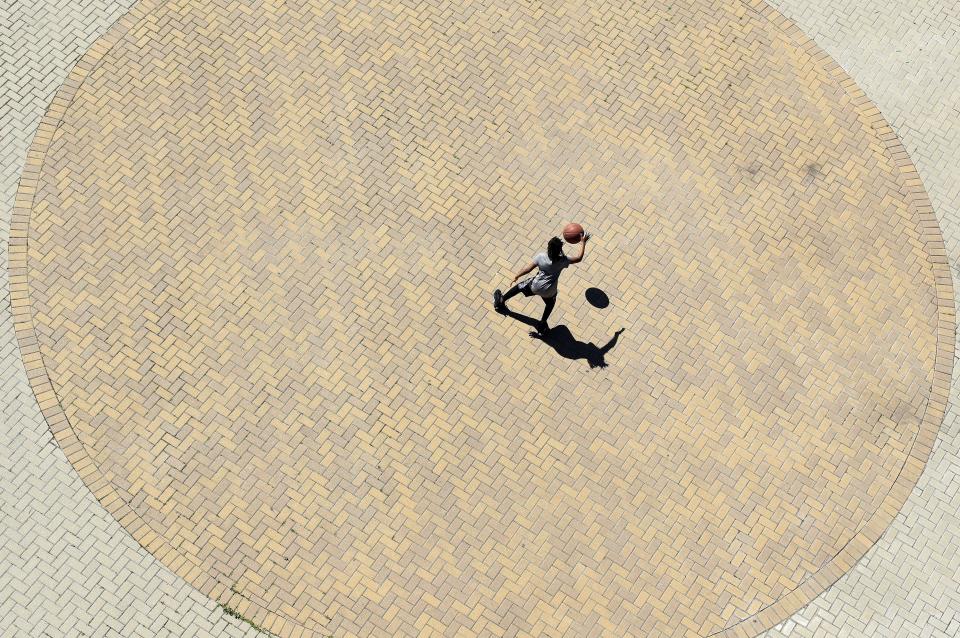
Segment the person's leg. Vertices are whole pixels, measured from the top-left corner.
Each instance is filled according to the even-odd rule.
[[[515,296],[521,292],[520,289],[519,284],[515,285],[503,295],[503,301],[505,302],[511,298]]]
[[[494,293],[494,305],[496,310],[501,311],[505,310],[506,308],[505,302],[509,299],[518,294],[520,291],[519,285],[515,285],[504,295],[498,288]]]
[[[544,331],[548,329],[547,321],[556,303],[556,294],[552,297],[544,297],[543,300],[545,306],[542,317],[540,321],[541,327]]]

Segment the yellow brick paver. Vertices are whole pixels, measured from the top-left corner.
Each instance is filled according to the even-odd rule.
[[[202,591],[280,635],[753,636],[802,606],[848,569],[889,524],[921,471],[941,418],[952,364],[953,302],[942,242],[916,172],[877,110],[832,62],[764,4],[726,0],[665,3],[223,2],[145,0],[92,48],[53,102],[28,159],[11,233],[11,297],[25,366],[52,432],[93,492],[144,547]],[[527,326],[492,313],[490,291],[567,220],[581,221],[595,236],[586,262],[564,275],[555,319],[581,341],[602,345],[624,328],[602,368],[562,357],[526,334]],[[611,307],[595,310],[582,297],[590,285],[607,291]]]

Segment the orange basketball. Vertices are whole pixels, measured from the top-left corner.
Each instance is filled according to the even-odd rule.
[[[567,242],[572,244],[579,243],[581,235],[583,232],[583,227],[577,223],[568,223],[563,230],[563,237]]]

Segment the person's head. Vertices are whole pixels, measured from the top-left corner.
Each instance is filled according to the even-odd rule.
[[[562,249],[563,241],[558,237],[553,237],[548,241],[547,248],[547,252],[548,258],[552,261],[562,257],[563,253]]]

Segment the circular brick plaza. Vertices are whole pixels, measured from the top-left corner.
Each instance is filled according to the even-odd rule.
[[[559,635],[664,636],[755,635],[795,611],[848,570],[890,523],[920,474],[941,420],[952,366],[953,296],[937,225],[913,167],[879,113],[831,60],[761,2],[486,3],[168,2],[145,0],[87,53],[54,100],[28,158],[11,232],[11,296],[27,373],[54,436],[92,491],[143,546],[204,593],[278,635]],[[531,339],[526,322],[492,312],[491,293],[570,219],[594,233],[585,262],[565,272],[550,340]],[[609,308],[594,308],[583,296],[593,286],[609,296]],[[536,317],[540,302],[517,298],[511,309]]]

